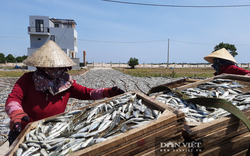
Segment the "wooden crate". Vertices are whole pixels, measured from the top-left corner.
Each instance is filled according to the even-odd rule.
[[[188,78],[184,78],[182,79],[168,83],[162,85],[165,86],[172,88],[176,88],[190,84],[200,81],[199,79],[192,79]]]
[[[71,154],[72,156],[79,155],[117,155],[116,152],[120,153],[120,155],[133,155],[142,151],[146,148],[150,148],[154,146],[153,142],[155,137],[164,136],[169,136],[176,135],[178,134],[181,138],[181,132],[183,128],[184,113],[178,110],[161,103],[137,91],[127,92],[133,94],[137,94],[137,98],[142,99],[142,103],[146,105],[150,108],[156,108],[163,112],[160,118],[156,120],[137,128],[128,131],[122,134],[110,139],[100,143],[91,146],[84,149]],[[7,153],[7,154],[12,156],[21,143],[24,142],[26,134],[37,126],[39,121],[37,121],[27,125],[12,145]],[[111,98],[100,101],[77,109],[84,109],[91,106],[97,105],[101,103],[107,102],[119,96],[117,96]],[[59,114],[55,116],[43,119],[43,121],[63,115],[68,112],[64,112],[66,113]],[[123,96],[124,95],[118,95]]]
[[[206,150],[204,150],[200,153],[199,154],[200,156],[217,155],[230,155],[235,154],[244,150],[248,149],[250,141],[250,132],[248,132],[241,135],[236,136],[228,140],[226,140],[223,142],[217,144],[210,148]]]
[[[136,156],[141,156],[141,155],[145,156],[158,155],[156,156],[165,155],[181,155],[185,154],[188,149],[187,147],[183,147],[183,146],[179,148],[175,149],[176,150],[183,151],[181,152],[177,152],[173,151],[173,147],[171,150],[170,148],[170,152],[161,152],[161,148],[159,144],[158,144],[153,147],[149,148],[146,149],[141,152],[136,154]],[[196,84],[200,82],[200,80],[196,79],[189,79],[185,78],[180,80],[179,80],[165,84],[161,85],[162,86],[166,86],[172,88],[176,88],[187,85],[192,85],[193,83],[197,83]],[[176,134],[175,137],[173,136],[168,140],[163,140],[161,141],[167,142],[173,140],[171,141],[178,142],[184,142],[184,140],[182,136],[181,139],[175,140],[174,138],[178,137],[179,135],[180,134]],[[158,95],[163,93],[160,93],[153,96],[151,96],[151,98],[155,98]],[[173,109],[171,106],[169,109]],[[175,110],[170,110],[173,111]]]
[[[206,82],[210,81],[214,79],[227,79],[236,80],[240,82],[240,84],[242,84],[246,86],[245,89],[242,90],[243,92],[248,91],[250,91],[250,85],[249,80],[250,82],[250,76],[246,76],[231,74],[223,74],[216,76],[202,80],[187,84],[188,85],[183,85],[179,87],[176,88],[179,90],[195,87],[200,84]]]
[[[160,147],[160,144],[156,143],[154,147],[149,148],[141,152],[136,154],[135,156],[150,156],[155,155],[159,156],[164,155],[178,155],[186,153],[184,151],[188,149],[189,148],[182,147],[184,146],[180,147],[179,147],[175,149],[170,147],[166,148],[170,151],[163,151],[164,148]],[[184,142],[183,136],[182,138],[180,134],[175,134],[168,138],[170,139],[163,138],[159,141],[164,142],[166,143],[170,141],[173,142]]]
[[[201,152],[199,152],[199,155],[230,155],[234,154],[241,153],[247,149],[249,145],[249,141],[248,141],[250,137],[249,132],[246,126],[239,119],[232,115],[228,115],[230,116],[220,118],[210,122],[206,123],[184,123],[183,137],[187,140],[202,141]],[[225,74],[217,76],[211,78],[190,84],[184,86],[178,87],[178,91],[179,90],[195,87],[199,84],[213,80],[218,78],[222,79],[226,79],[237,80],[241,84],[245,86],[245,88],[241,89],[244,93],[245,92],[250,90],[250,76],[244,76],[228,74]],[[250,119],[250,108],[243,110],[243,113]],[[186,152],[186,155],[193,155],[191,154]]]

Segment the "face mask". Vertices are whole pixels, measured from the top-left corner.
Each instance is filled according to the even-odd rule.
[[[45,72],[50,79],[52,79],[52,80],[57,78],[61,76],[60,75],[65,71],[65,68],[47,68],[46,67]]]

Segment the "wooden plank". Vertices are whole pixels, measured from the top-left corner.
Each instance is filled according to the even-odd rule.
[[[154,152],[157,156],[160,155],[178,155],[184,153],[185,153],[185,149],[187,149],[187,148],[182,146],[175,149],[172,148],[171,147],[169,152],[166,152],[162,151],[162,149],[159,144],[154,151]],[[166,142],[170,141],[176,143],[183,143],[184,141],[183,139],[179,140],[180,139],[173,139],[165,141]]]
[[[215,78],[220,78],[233,79],[238,80],[249,81],[250,77],[248,76],[243,75],[229,74],[223,74],[221,75],[215,76]]]
[[[158,103],[156,100],[152,99],[146,95],[141,93],[137,91],[133,91],[133,93],[137,94],[138,98],[142,99],[142,104],[143,102],[152,105],[150,106],[154,106],[154,107],[159,109],[160,110],[165,110],[169,107],[165,107],[167,106],[161,103]]]
[[[160,132],[153,134],[155,135],[147,136],[144,138],[142,139],[149,139],[150,136],[153,139],[149,141],[149,142],[142,146],[131,147],[132,144],[129,145],[129,149],[131,150],[126,150],[123,152],[121,152],[122,153],[126,155],[133,155],[153,146],[155,146],[156,142],[155,140],[156,138],[163,139],[173,140],[174,139],[170,137],[173,137],[174,134],[176,138],[178,135],[181,139],[182,138],[181,136],[181,132],[176,129],[180,129],[177,127],[179,126],[175,127],[175,129],[171,131],[172,130],[166,130],[158,131]],[[114,154],[116,155],[115,151]],[[180,126],[178,127],[183,127],[181,126]],[[184,141],[183,138],[182,141]],[[136,143],[135,141],[134,143]],[[166,134],[167,133],[169,134]],[[119,152],[120,153],[120,150]]]
[[[226,141],[225,141],[221,143],[217,144],[217,146],[213,147],[210,149],[203,151],[200,154],[199,152],[199,156],[217,155],[222,154],[227,155],[231,155],[231,151],[244,148],[247,148],[249,145],[250,139],[249,141],[250,133],[250,132],[243,134],[233,138],[230,142]]]
[[[26,125],[26,126],[21,133],[20,133],[16,139],[9,148],[6,154],[6,155],[10,156],[8,155],[13,155],[14,153],[14,151],[16,151],[21,143],[24,142],[25,138],[25,134],[29,132],[31,130],[35,128],[38,124],[38,122],[32,122],[34,123],[30,123]]]
[[[222,117],[213,121],[209,122],[205,124],[201,124],[197,126],[192,128],[188,128],[187,126],[184,126],[185,130],[185,136],[189,136],[191,139],[195,139],[203,136],[207,134],[218,130],[218,129],[222,129],[229,126],[240,123],[239,119],[236,117],[232,115],[231,115],[227,117]],[[243,112],[249,119],[250,115],[250,108],[243,110]]]
[[[134,155],[144,150],[153,146],[155,146],[155,138],[164,136],[165,135],[165,137],[169,137],[174,134],[177,133],[176,127],[175,125],[166,129],[160,130],[159,131],[155,133],[150,135],[146,135],[140,138],[140,140],[138,140],[126,145],[125,147],[122,147],[111,152],[105,154],[102,156],[108,156],[125,155]],[[167,135],[164,134],[168,133]],[[180,133],[179,135],[181,135]]]
[[[183,147],[180,147],[174,151],[171,151],[171,152],[167,154],[167,156],[174,156],[186,154],[188,149],[186,147],[182,146]],[[161,155],[165,155],[166,154],[159,154]],[[193,152],[188,152],[191,153]],[[157,152],[156,154],[158,154]]]
[[[248,150],[249,149],[245,149],[245,150],[239,152],[232,155],[233,156],[243,156],[244,155],[245,156]]]
[[[180,142],[184,142],[184,140],[181,135],[182,134],[174,134],[168,137],[162,136],[161,142],[162,141],[166,142],[169,141]],[[155,152],[156,149],[160,147],[160,144],[157,144],[157,146],[155,142],[154,147],[151,147],[145,150],[141,151],[141,152],[134,155],[135,156],[140,156],[148,153]],[[168,139],[171,138],[170,140]]]
[[[159,137],[163,135],[167,132],[168,134],[168,136],[173,134],[177,132],[176,130],[176,126],[174,125],[170,125],[172,126],[164,126],[163,128],[156,131],[150,135],[145,135],[141,136],[138,140],[135,140],[135,141],[125,145],[117,149],[111,151],[111,152],[103,154],[103,156],[112,155],[118,155],[126,153],[126,152],[130,154],[127,155],[136,154],[134,153],[146,147],[148,147],[148,145],[152,140],[153,142],[156,137]]]
[[[229,148],[231,147],[225,149],[225,147],[216,147],[210,150],[211,151],[206,151],[203,153],[199,153],[199,156],[210,156],[219,155],[223,155],[227,156],[228,155],[232,155],[240,152],[244,150],[248,149],[249,145],[249,141],[247,141],[243,144],[239,144],[235,143],[237,146],[238,147],[233,147]]]
[[[196,87],[198,85],[202,83],[210,81],[214,79],[214,77],[210,77],[212,78],[209,78],[202,80],[192,83],[178,87],[177,86],[177,90],[183,90],[184,89]]]
[[[154,151],[155,155],[159,156],[164,155],[171,156],[182,155],[186,153],[187,153],[188,149],[188,147],[180,146],[182,147],[179,147],[173,150],[172,148],[169,152],[166,152],[162,151],[162,148],[158,148]],[[188,152],[191,153],[193,152]],[[148,154],[150,154],[149,152]]]
[[[238,149],[231,149],[227,151],[228,155],[233,155],[238,153],[242,151],[245,151],[246,149],[246,153],[248,149],[250,144],[249,145],[250,142],[248,142],[250,141],[246,142],[243,144],[242,144],[238,147],[236,148]]]
[[[199,122],[187,122],[183,123],[190,127],[195,127],[202,124],[206,124],[207,123]]]
[[[168,83],[162,85],[165,86],[172,88],[175,88],[186,85],[192,83],[199,81],[201,80],[195,79],[190,79],[184,78],[182,79]]]
[[[197,141],[202,141],[203,145],[205,145],[210,142],[221,138],[222,137],[230,138],[231,137],[235,137],[233,136],[238,135],[248,131],[248,130],[244,123],[240,122],[240,123],[232,125],[222,129],[219,129],[216,131],[203,136],[200,138],[194,139]]]
[[[187,82],[193,83],[194,82],[200,81],[200,79],[197,79],[187,78],[186,81]]]
[[[155,155],[157,152],[157,156],[160,155],[165,155],[171,152],[168,152],[160,151],[161,147],[160,148],[160,144],[158,144],[153,147],[151,147],[141,152],[134,155],[135,156],[148,156]],[[170,142],[168,141],[177,142],[184,142],[183,138],[178,134],[179,135],[173,135],[169,138],[172,138],[170,139],[164,137],[159,141],[164,142]],[[172,148],[171,150],[173,150]]]
[[[229,142],[234,138],[240,135],[247,133],[249,130],[245,128],[246,129],[242,129],[234,133],[229,133],[231,134],[220,136],[222,137],[212,138],[207,138],[205,139],[210,141],[208,142],[202,143],[202,145],[203,146],[199,147],[203,149],[206,150],[212,147],[216,146],[222,142],[228,141]],[[199,139],[196,141],[201,141],[201,143],[203,139],[199,140]]]
[[[177,115],[177,118],[180,119],[185,118],[185,114],[181,111],[165,104],[156,100],[155,99],[145,95],[139,92],[135,91],[133,92],[136,93],[138,95],[140,95],[138,96],[144,100],[142,101],[146,101],[145,102],[150,104],[161,110],[167,110]]]

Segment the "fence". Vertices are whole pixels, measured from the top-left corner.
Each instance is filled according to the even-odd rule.
[[[211,64],[197,63],[198,64],[190,63],[175,64],[171,64],[167,65],[166,63],[144,63],[134,66],[137,68],[211,68]],[[108,67],[130,68],[130,66],[128,64],[124,63],[111,63],[113,62],[107,63],[97,63],[91,62],[93,63],[87,63],[87,67]],[[250,68],[250,63],[241,63],[237,65],[242,68]]]
[[[173,64],[173,63],[168,65],[168,67],[166,63],[145,63],[134,66],[137,68],[211,68],[211,64],[197,63],[198,64],[191,63]],[[130,68],[130,66],[128,64],[124,63],[111,63],[113,62],[107,63],[97,63],[91,62],[93,63],[87,63],[87,67],[101,67],[106,68],[110,67],[119,68]],[[17,65],[20,66],[26,66],[22,63],[0,63],[0,67],[13,67]],[[237,65],[242,68],[250,68],[250,63],[241,63]],[[84,64],[82,63],[80,63],[80,67],[84,66]]]

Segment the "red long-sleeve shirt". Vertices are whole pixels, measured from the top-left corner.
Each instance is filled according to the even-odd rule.
[[[222,67],[221,65],[220,73],[216,75],[224,74],[222,73],[229,74],[234,74],[241,75],[245,75],[250,73],[250,71],[246,70],[235,65],[223,65]]]
[[[9,95],[7,99],[5,107],[9,109],[11,109],[7,107],[20,107],[20,104],[25,113],[27,113],[30,119],[30,122],[35,121],[49,117],[64,112],[69,98],[75,98],[83,100],[91,100],[91,96],[90,92],[95,89],[85,87],[78,84],[77,84],[74,79],[74,82],[70,88],[54,96],[49,93],[47,93],[40,91],[36,91],[32,77],[32,76],[34,72],[28,72],[30,73],[26,73],[21,77],[20,77],[14,86],[12,91]],[[22,122],[22,128],[24,128],[24,126],[28,123]],[[11,101],[13,103],[9,105]]]

